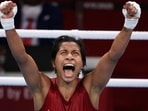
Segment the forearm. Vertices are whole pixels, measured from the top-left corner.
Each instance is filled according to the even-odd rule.
[[[15,59],[15,60],[20,62],[23,61],[26,54],[26,53],[23,43],[21,39],[17,33],[15,29],[11,29],[13,30],[7,30],[5,31],[6,33],[7,38],[6,36],[8,44],[12,54]]]
[[[113,43],[109,52],[111,56],[111,57],[113,60],[118,59],[122,56],[125,51],[130,40],[131,34],[132,34],[132,30],[131,29],[123,28],[122,29],[116,37]]]

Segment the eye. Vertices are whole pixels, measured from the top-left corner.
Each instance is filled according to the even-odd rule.
[[[79,51],[73,51],[72,54],[73,56],[77,56],[81,54],[80,53]]]
[[[61,51],[60,54],[62,55],[66,55],[67,53],[67,51]]]

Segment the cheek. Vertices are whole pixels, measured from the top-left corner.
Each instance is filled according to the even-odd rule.
[[[62,62],[62,61],[61,57],[57,56],[54,61],[54,67],[61,66]]]
[[[79,67],[82,69],[83,67],[83,62],[81,58],[78,60]]]

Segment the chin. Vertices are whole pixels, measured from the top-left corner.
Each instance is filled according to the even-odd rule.
[[[64,77],[64,81],[67,83],[73,82],[72,81],[76,78],[73,77]]]

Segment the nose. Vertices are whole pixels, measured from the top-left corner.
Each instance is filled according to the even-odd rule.
[[[70,53],[68,53],[66,57],[67,60],[73,60],[73,55]]]

